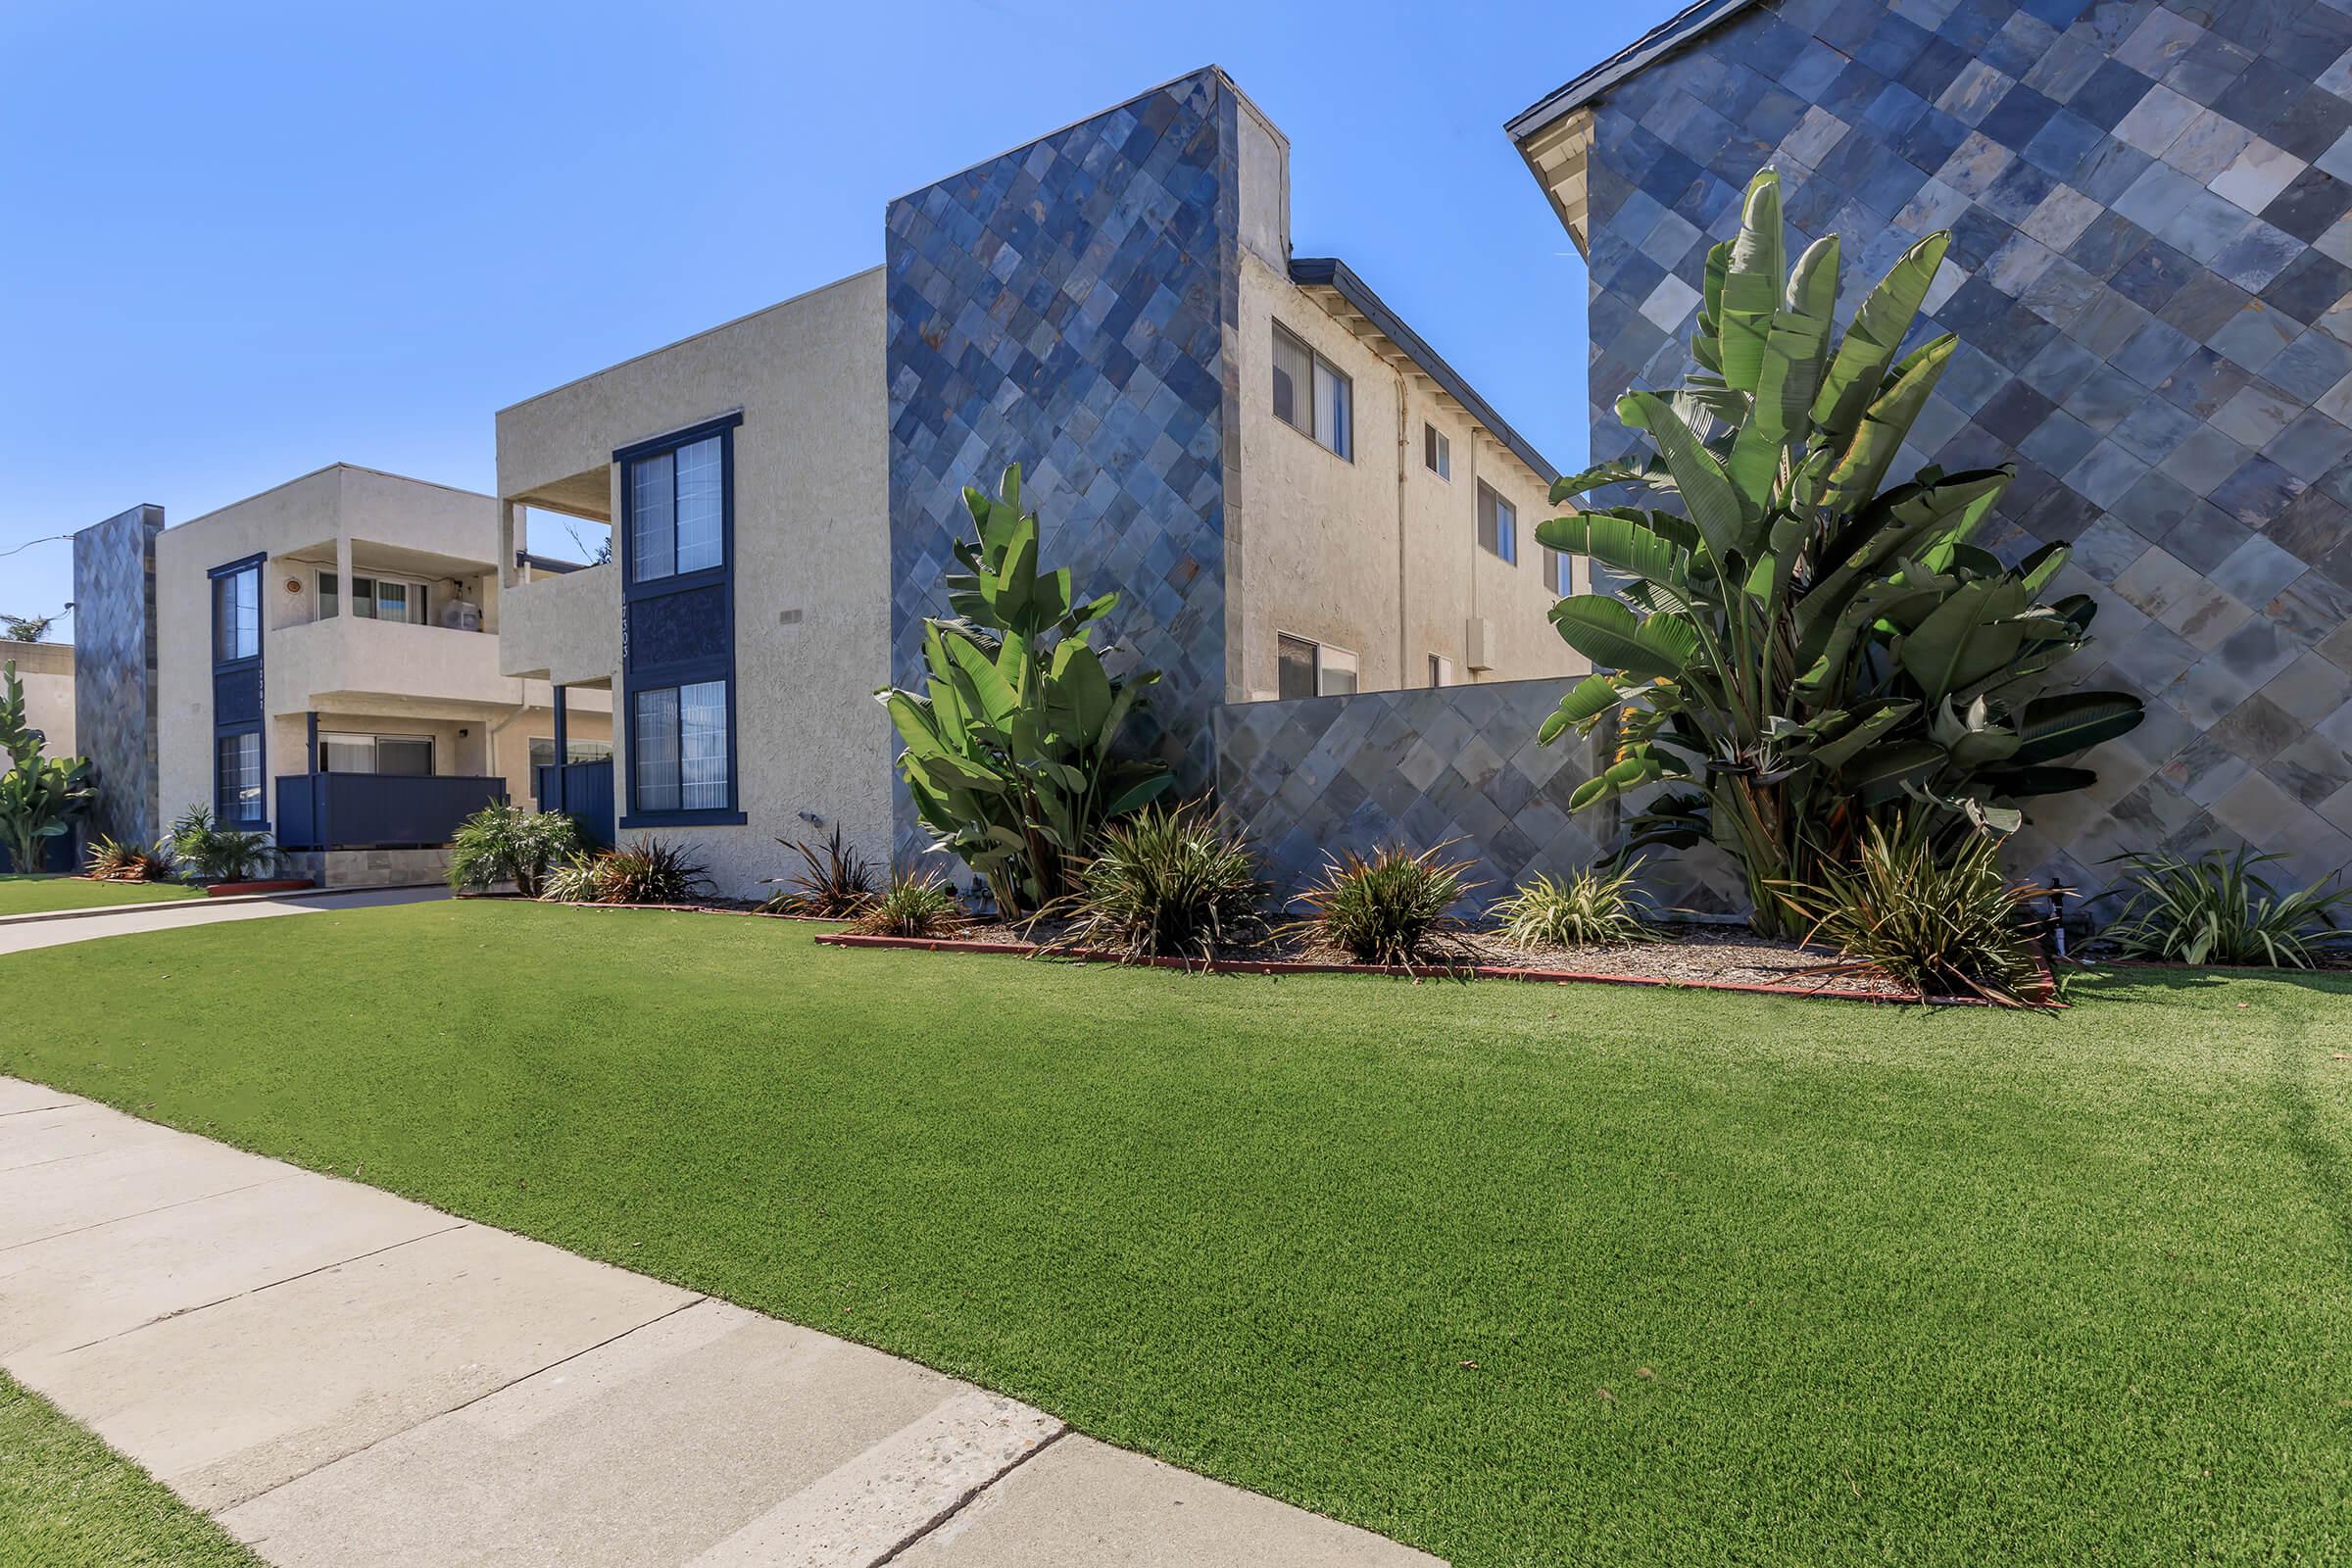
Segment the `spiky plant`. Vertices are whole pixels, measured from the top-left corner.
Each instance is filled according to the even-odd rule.
[[[764,885],[783,887],[761,905],[763,910],[825,919],[849,919],[859,913],[875,897],[876,866],[852,849],[838,823],[822,846],[804,840],[777,840],[779,844],[798,855],[803,869],[780,879],[768,879]]]
[[[1108,948],[1126,958],[1172,956],[1207,961],[1221,949],[1256,943],[1267,933],[1263,906],[1270,888],[1258,876],[1255,858],[1243,835],[1220,821],[1211,804],[1198,800],[1169,808],[1149,807],[1105,828],[1081,875],[1079,890],[1064,903],[1075,918],[1057,946]]]
[[[1493,913],[1501,923],[1498,935],[1511,946],[1529,949],[1576,948],[1620,945],[1657,940],[1634,882],[1641,866],[1638,860],[1611,868],[1589,866],[1558,880],[1541,872],[1495,906]]]
[[[2043,602],[2069,552],[2051,544],[2013,565],[1972,542],[2015,474],[2012,466],[1951,474],[1932,466],[1887,488],[1897,454],[1957,346],[1946,333],[1900,352],[1948,246],[1941,232],[1915,243],[1865,300],[1833,348],[1840,245],[1828,235],[1785,269],[1778,174],[1767,168],[1749,185],[1740,234],[1711,250],[1692,356],[1699,368],[1678,391],[1627,391],[1616,412],[1650,449],[1640,461],[1606,463],[1553,486],[1554,502],[1605,486],[1637,486],[1653,504],[1606,505],[1538,525],[1541,543],[1592,561],[1622,587],[1560,600],[1550,615],[1561,636],[1600,670],[1576,685],[1539,733],[1544,743],[1616,717],[1614,756],[1571,800],[1584,808],[1667,781],[1688,785],[1658,795],[1633,816],[1628,848],[1716,842],[1740,861],[1758,925],[1785,933],[1793,917],[1773,890],[1853,858],[1865,821],[1922,808],[1938,833],[2014,829],[2018,801],[2092,782],[2066,760],[2139,723],[2140,701],[2117,691],[2033,697],[2042,675],[2085,643],[2094,606],[2085,595]]]
[[[970,922],[954,888],[934,874],[898,873],[852,924],[851,931],[862,935],[939,939],[956,937]]]
[[[2157,852],[2123,857],[2127,870],[2123,908],[2098,937],[2125,957],[2182,963],[2312,968],[2352,949],[2352,933],[2339,928],[2336,913],[2352,897],[2352,888],[2327,889],[2319,883],[2283,895],[2258,868],[2279,858],[2242,848],[2230,856],[2216,850],[2190,859]]]
[[[1308,913],[1292,927],[1295,933],[1344,952],[1357,962],[1408,967],[1452,961],[1467,955],[1461,924],[1449,911],[1475,888],[1463,880],[1471,862],[1444,858],[1450,842],[1414,855],[1395,846],[1377,848],[1369,858],[1348,850],[1327,858],[1317,880],[1298,895]]]
[[[2031,1005],[2041,982],[2033,906],[2048,896],[2048,889],[2011,883],[1999,865],[1997,837],[1975,832],[1953,839],[1932,832],[1921,815],[1867,821],[1853,861],[1824,868],[1817,884],[1777,888],[1779,899],[1807,926],[1806,939],[1837,951],[1841,967],[1884,975],[1919,997],[1975,997],[2006,1005]]]
[[[169,880],[172,872],[169,858],[151,850],[123,843],[110,836],[102,836],[88,851],[83,873],[94,880],[140,882]]]

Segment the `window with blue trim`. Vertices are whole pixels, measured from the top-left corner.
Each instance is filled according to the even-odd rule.
[[[736,772],[732,533],[732,434],[741,417],[731,416],[615,452],[621,470],[622,524],[619,556],[624,567],[624,655],[627,811],[620,825],[741,822]]]
[[[224,824],[264,825],[267,817],[262,690],[263,626],[260,583],[263,559],[259,556],[213,569],[214,725],[216,736],[214,815]]]
[[[215,815],[221,823],[255,822],[264,816],[261,734],[256,728],[217,737],[217,756]]]

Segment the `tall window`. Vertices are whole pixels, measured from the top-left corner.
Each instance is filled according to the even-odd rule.
[[[257,729],[217,737],[215,816],[223,823],[255,822],[264,817],[262,772],[262,737]]]
[[[1546,583],[1554,593],[1564,598],[1573,595],[1572,556],[1544,546],[1544,557]]]
[[[1480,547],[1507,563],[1515,564],[1517,560],[1517,517],[1514,506],[1482,482],[1477,491],[1477,534]]]
[[[261,651],[260,567],[257,564],[214,577],[217,665],[259,658]]]
[[[723,437],[715,435],[674,449],[635,459],[628,466],[632,563],[636,581],[648,582],[723,565]]]
[[[720,809],[728,805],[729,757],[727,683],[723,680],[638,691],[633,694],[632,745],[636,810],[653,812]]]
[[[1273,328],[1273,403],[1276,416],[1342,458],[1352,460],[1352,381],[1323,357],[1311,351],[1301,340],[1277,323]]]
[[[1424,422],[1424,445],[1425,466],[1440,477],[1450,480],[1450,445],[1448,437],[1430,423]]]

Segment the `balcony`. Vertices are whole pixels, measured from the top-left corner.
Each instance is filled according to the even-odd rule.
[[[276,833],[279,847],[293,851],[440,847],[448,844],[459,823],[485,806],[507,801],[506,780],[496,777],[322,772],[280,776],[275,780]]]
[[[268,636],[265,658],[271,710],[282,714],[332,707],[364,707],[368,699],[385,697],[498,707],[514,705],[520,698],[520,684],[500,674],[499,637],[487,633],[353,616],[335,616],[273,629]]]
[[[610,563],[505,588],[502,599],[500,646],[505,672],[548,679],[565,686],[608,680],[619,665],[620,613],[617,564]]]

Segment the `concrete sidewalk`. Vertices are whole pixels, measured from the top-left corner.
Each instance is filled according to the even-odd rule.
[[[271,1562],[290,1565],[601,1564],[1136,1568],[1158,1565],[1406,1568],[1438,1561],[1367,1533],[1077,1436],[1047,1414],[891,1356],[345,1182],[239,1152],[32,1084],[0,1077],[0,1364],[144,1466]]]
[[[356,891],[318,891],[221,901],[198,899],[127,906],[100,912],[69,911],[64,917],[30,916],[0,922],[0,955],[117,936],[177,929],[190,926],[341,909],[363,908],[449,898],[445,887]]]

